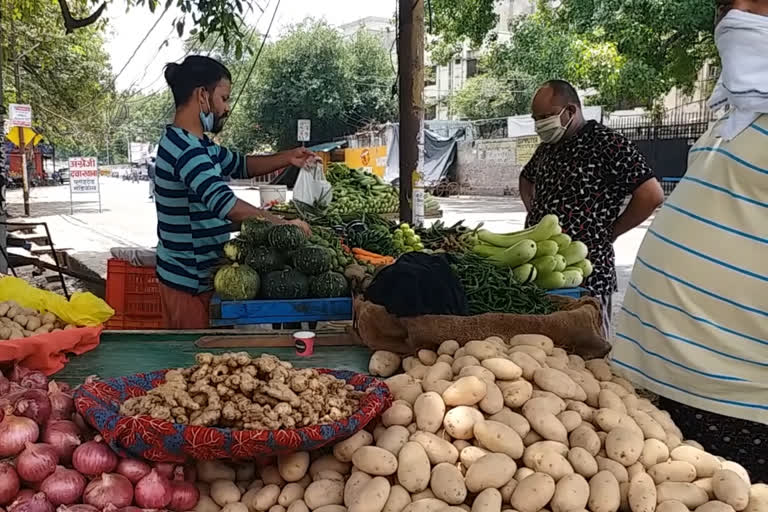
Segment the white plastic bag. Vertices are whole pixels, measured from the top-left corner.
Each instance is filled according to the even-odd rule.
[[[320,159],[309,161],[300,170],[293,191],[293,197],[295,201],[311,205],[327,206],[332,200],[332,189],[331,185],[325,178],[322,161]]]

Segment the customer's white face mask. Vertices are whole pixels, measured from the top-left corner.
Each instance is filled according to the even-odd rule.
[[[535,122],[535,130],[544,144],[556,144],[562,139],[573,120],[573,115],[565,126],[562,124],[561,117],[567,108],[566,106],[557,114]]]

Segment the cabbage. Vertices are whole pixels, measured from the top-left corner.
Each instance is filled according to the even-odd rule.
[[[250,300],[254,299],[258,294],[260,287],[260,279],[259,274],[247,265],[234,263],[223,267],[217,271],[214,280],[214,287],[217,294],[224,300],[233,300],[237,301]]]

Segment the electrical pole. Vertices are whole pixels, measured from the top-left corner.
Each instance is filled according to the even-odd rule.
[[[416,172],[421,170],[423,162],[424,80],[425,16],[424,0],[399,0],[399,31],[400,35],[398,52],[400,119],[399,150],[400,184],[400,221],[409,223],[413,221],[413,184]]]
[[[29,201],[30,197],[29,182],[29,177],[27,167],[26,150],[23,127],[17,127],[19,138],[21,156],[22,176],[23,191],[24,213],[26,217],[30,217],[30,206]],[[17,45],[16,34],[12,34],[12,44],[14,56],[14,73],[16,96],[16,103],[23,103],[20,81],[20,64],[21,56],[19,53]]]
[[[6,157],[4,148],[4,144],[0,144],[0,175],[0,222],[6,222],[6,204],[5,197],[8,174],[6,167]],[[4,131],[5,111],[3,90],[3,51],[2,14],[4,11],[4,1],[0,0],[0,131]],[[4,253],[7,246],[6,226],[0,224],[0,248]],[[0,275],[7,275],[8,263],[4,258],[0,260]],[[4,132],[0,136],[0,141],[4,140]]]

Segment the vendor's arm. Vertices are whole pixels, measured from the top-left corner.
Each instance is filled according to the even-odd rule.
[[[301,147],[271,155],[261,156],[248,156],[246,162],[247,174],[251,177],[256,177],[263,176],[292,165],[300,168],[304,166],[307,161],[317,157],[314,153],[303,147]]]
[[[645,222],[664,201],[664,196],[662,188],[656,178],[650,178],[637,188],[633,192],[631,200],[624,212],[620,215],[613,227],[613,239],[614,241],[619,237]]]

